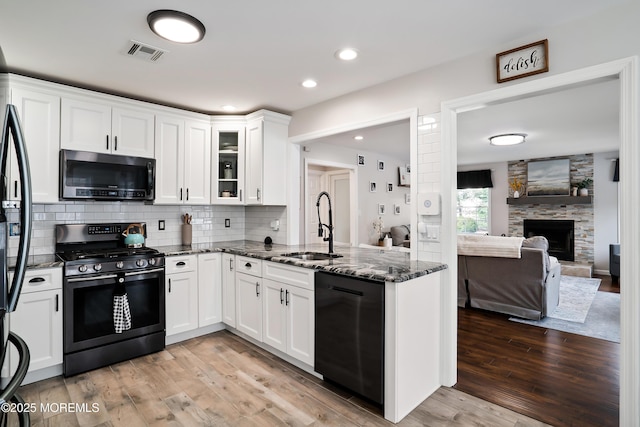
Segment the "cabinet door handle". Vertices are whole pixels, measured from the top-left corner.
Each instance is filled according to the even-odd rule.
[[[249,269],[253,266],[252,265],[250,262],[247,262],[245,265],[246,268]]]
[[[180,201],[182,201],[183,197],[183,190],[181,187],[180,192]]]
[[[55,311],[58,312],[59,310],[59,296],[60,295],[56,294],[55,299]]]
[[[256,282],[256,296],[259,297],[260,295],[260,287],[259,282]]]
[[[280,299],[282,305],[284,302],[284,291],[281,287],[280,292]]]
[[[187,264],[183,261],[180,261],[176,263],[176,266],[181,267],[185,266]]]
[[[190,200],[189,199],[189,190],[187,187],[186,192],[186,201]]]
[[[171,278],[169,278],[168,281],[168,292],[171,293]]]
[[[16,179],[14,182],[14,197],[17,198],[18,196],[18,182]]]
[[[290,301],[289,296],[289,292],[287,289],[286,292],[285,305],[288,306]]]
[[[242,189],[240,189],[239,192],[239,199],[241,203],[242,201]]]
[[[229,260],[230,268],[229,266],[231,272],[232,270],[233,272],[233,260],[231,257]]]
[[[106,149],[109,150],[109,135],[106,135]]]
[[[30,278],[29,283],[34,284],[38,283],[45,282],[45,279],[41,277],[35,277],[31,279]]]
[[[260,201],[261,197],[261,192],[259,188],[257,190],[257,200]]]
[[[117,151],[118,147],[118,139],[116,135],[114,138],[114,151]]]

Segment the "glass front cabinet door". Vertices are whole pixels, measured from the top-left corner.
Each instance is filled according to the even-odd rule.
[[[214,122],[212,126],[213,146],[212,179],[212,204],[244,204],[244,179],[245,173],[244,169],[245,159],[245,122],[235,121],[218,123]]]

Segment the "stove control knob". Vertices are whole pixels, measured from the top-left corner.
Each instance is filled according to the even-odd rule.
[[[88,267],[85,265],[80,265],[78,268],[79,272],[84,273],[88,270]]]
[[[139,267],[144,267],[146,265],[146,261],[143,259],[139,259],[136,261],[136,265]]]
[[[154,266],[156,263],[156,259],[154,258],[150,258],[148,261],[148,262],[150,266]]]
[[[115,265],[116,265],[117,268],[122,269],[124,266],[124,262],[120,261],[117,261]]]
[[[100,264],[95,264],[97,265],[93,265],[95,266],[93,267],[95,271],[101,271],[102,269],[102,265]]]

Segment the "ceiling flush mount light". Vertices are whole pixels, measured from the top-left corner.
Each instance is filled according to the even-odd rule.
[[[147,17],[147,21],[151,30],[159,36],[168,40],[179,43],[194,43],[203,39],[206,31],[204,25],[197,19],[192,16],[182,12],[171,10],[158,10],[150,13]]]
[[[317,86],[317,82],[315,80],[311,79],[307,79],[302,82],[302,86],[306,88],[314,88]]]
[[[525,138],[528,134],[520,133],[509,133],[507,134],[502,134],[493,136],[489,138],[490,144],[497,146],[503,146],[514,145],[519,144],[525,142]]]
[[[346,48],[338,50],[335,54],[336,58],[341,59],[339,60],[350,61],[356,59],[358,56],[358,51],[352,48]]]
[[[237,108],[235,106],[231,105],[224,105],[220,107],[226,112],[233,112],[237,110]]]

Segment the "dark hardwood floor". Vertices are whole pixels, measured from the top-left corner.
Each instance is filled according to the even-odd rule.
[[[554,426],[619,426],[619,366],[620,344],[588,337],[508,321],[508,316],[475,309],[458,308],[458,382],[454,388]],[[596,276],[602,280],[599,290],[619,293],[619,284],[613,284],[609,276]]]

